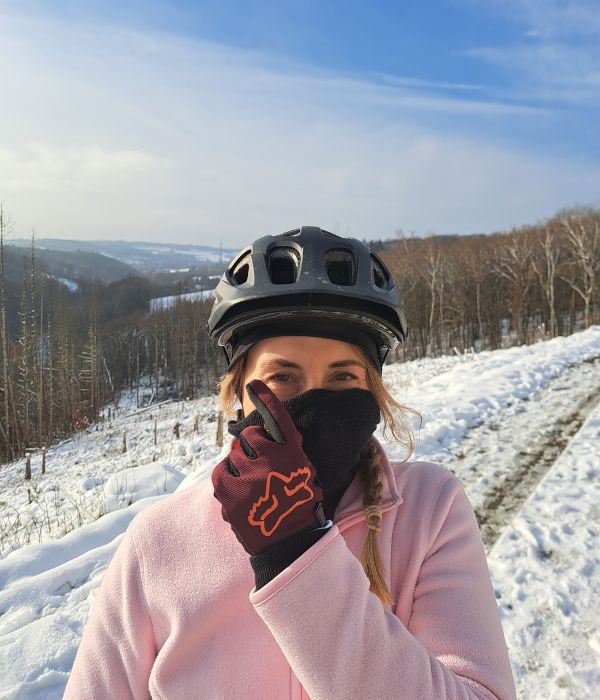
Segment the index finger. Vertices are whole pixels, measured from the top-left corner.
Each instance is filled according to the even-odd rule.
[[[263,419],[266,428],[272,437],[277,443],[282,444],[296,436],[298,432],[286,408],[264,382],[255,379],[246,385],[246,389],[248,396]]]

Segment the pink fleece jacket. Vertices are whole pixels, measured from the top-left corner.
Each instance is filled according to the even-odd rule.
[[[65,698],[123,700],[127,698],[280,700],[286,698],[321,700],[456,699],[478,698],[507,700],[515,697],[511,670],[477,523],[460,482],[440,466],[419,462],[391,464],[384,459],[383,517],[379,545],[395,605],[388,611],[369,589],[369,582],[358,559],[367,531],[362,505],[362,486],[358,476],[341,499],[333,526],[318,542],[262,589],[256,591],[248,557],[222,517],[209,480],[176,494],[144,510],[132,522],[108,568],[93,605],[65,692]]]

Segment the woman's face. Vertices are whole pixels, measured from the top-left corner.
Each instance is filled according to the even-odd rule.
[[[311,389],[321,388],[339,390],[353,388],[368,389],[364,360],[352,345],[343,341],[307,336],[283,336],[264,339],[258,342],[248,350],[243,386],[253,379],[261,379],[282,401]],[[255,409],[244,390],[244,395],[242,404],[246,416]]]

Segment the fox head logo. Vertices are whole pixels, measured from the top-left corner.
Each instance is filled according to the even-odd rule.
[[[309,501],[315,496],[308,483],[312,473],[308,467],[302,467],[287,476],[272,470],[267,476],[265,493],[252,506],[248,515],[248,521],[251,525],[260,527],[263,536],[270,537],[277,529],[282,521],[297,507]]]

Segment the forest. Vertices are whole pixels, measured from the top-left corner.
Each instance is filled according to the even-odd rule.
[[[220,350],[209,341],[205,331],[212,300],[178,300],[151,313],[149,300],[164,293],[164,289],[149,279],[134,275],[108,282],[87,276],[72,290],[41,269],[34,239],[27,257],[16,262],[5,243],[10,230],[9,218],[0,206],[0,464],[49,445],[98,420],[106,403],[117,401],[125,388],[137,392],[138,404],[171,399],[188,399],[213,390],[225,366]],[[454,352],[460,354],[536,342],[571,333],[600,322],[600,210],[589,208],[566,209],[543,222],[489,235],[416,236],[399,233],[391,241],[371,242],[398,281],[409,326],[409,337],[388,360],[394,362]]]

